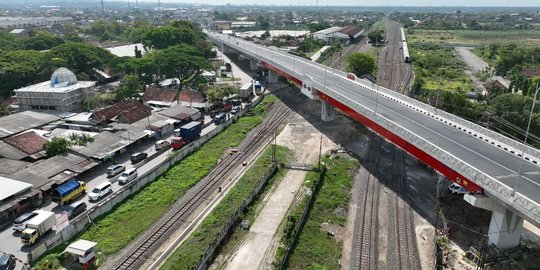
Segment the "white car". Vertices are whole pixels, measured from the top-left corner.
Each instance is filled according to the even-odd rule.
[[[93,189],[89,194],[89,200],[92,201],[96,201],[111,193],[112,193],[112,187],[110,182],[104,182]]]
[[[123,172],[121,176],[120,176],[118,180],[120,184],[125,184],[130,181],[137,178],[138,174],[137,170],[136,168],[132,168]]]
[[[453,183],[448,186],[449,191],[453,194],[468,194],[469,192],[468,190],[456,183]]]
[[[107,168],[106,173],[108,177],[113,177],[122,172],[125,170],[125,166],[121,164],[115,164],[117,165],[113,165]]]

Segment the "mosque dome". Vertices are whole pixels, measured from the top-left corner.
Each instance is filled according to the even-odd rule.
[[[62,67],[63,68],[59,68],[54,71],[51,77],[51,87],[64,87],[76,84],[77,83],[77,79],[74,73],[70,70],[66,68]]]

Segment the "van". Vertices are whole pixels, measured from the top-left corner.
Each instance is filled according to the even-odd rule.
[[[38,213],[34,212],[28,212],[30,213],[25,213],[20,216],[14,220],[13,225],[13,230],[18,231],[23,231],[25,228],[26,230],[26,224],[29,220],[38,215]]]
[[[89,197],[90,201],[96,201],[102,198],[110,193],[112,193],[112,189],[111,184],[110,182],[105,182],[103,183],[102,183],[96,187],[89,193]]]
[[[168,141],[164,140],[160,140],[155,143],[155,150],[158,151],[159,151],[167,147],[170,143]]]
[[[87,205],[84,201],[80,200],[78,201],[73,203],[66,207],[65,206],[64,212],[68,215],[68,219],[71,219],[82,213],[87,210]]]
[[[148,154],[144,152],[137,152],[139,153],[132,154],[130,159],[133,164],[135,164],[147,158],[148,156]]]
[[[449,191],[453,194],[468,194],[469,192],[468,190],[456,183],[453,183],[448,186]]]
[[[138,175],[137,169],[135,168],[131,168],[122,173],[122,174],[119,178],[119,180],[118,180],[120,184],[125,184],[130,181],[135,179]]]
[[[107,176],[109,177],[113,177],[122,172],[125,170],[125,166],[120,164],[116,164],[116,165],[109,166],[106,171]]]

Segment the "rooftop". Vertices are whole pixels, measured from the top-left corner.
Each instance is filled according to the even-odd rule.
[[[84,155],[88,157],[99,159],[105,159],[112,156],[115,152],[123,148],[129,144],[129,140],[122,137],[114,133],[108,131],[104,131],[94,137],[94,142],[89,143],[83,147],[71,147],[72,150],[76,152]]]
[[[45,82],[39,83],[22,88],[14,90],[16,92],[14,93],[21,92],[45,92],[43,93],[52,92],[58,92],[63,93],[68,92],[82,88],[87,88],[91,87],[95,85],[95,82],[91,81],[78,81],[77,83],[63,87],[53,87],[52,88],[50,80]]]
[[[351,25],[349,26],[343,27],[339,32],[346,34],[351,37],[356,38],[364,32],[361,27],[355,25]]]
[[[176,106],[171,107],[159,112],[159,114],[176,119],[180,120],[184,120],[189,117],[193,116],[197,116],[197,118],[192,120],[195,120],[199,118],[200,114],[199,110],[192,108],[179,105],[174,105]]]
[[[174,102],[176,98],[177,94],[177,91],[172,89],[155,87],[148,87],[145,91],[143,96],[143,100],[146,101],[155,101],[170,102]]]
[[[121,101],[118,103],[105,108],[94,111],[92,118],[96,121],[105,121],[109,122],[115,120],[127,123],[132,123],[140,120],[150,115],[152,110],[150,107],[146,106],[139,102],[134,100],[130,100],[126,99]]]
[[[32,131],[20,134],[5,139],[4,142],[16,148],[29,155],[31,155],[43,150],[43,146],[47,140],[42,137],[36,133]]]
[[[31,164],[30,162],[23,161],[10,159],[6,158],[0,158],[0,175],[8,176],[14,174],[23,169]]]
[[[332,27],[325,29],[319,31],[314,33],[315,34],[329,34],[340,31],[342,28],[338,26],[333,26],[335,27]]]
[[[0,138],[8,137],[9,136],[29,129],[34,128],[40,127],[44,125],[61,119],[62,117],[52,114],[40,112],[29,111],[25,111],[5,116],[0,118]]]
[[[15,179],[8,178],[0,176],[0,201],[3,201],[8,198],[21,193],[25,191],[30,189],[32,185],[30,184],[15,180]]]
[[[119,57],[135,57],[135,48],[136,48],[141,51],[141,53],[143,56],[146,52],[142,43],[138,43],[134,44],[130,44],[126,45],[104,48],[109,51],[113,54]]]
[[[200,92],[196,91],[191,91],[187,90],[185,91],[181,91],[180,93],[179,100],[185,102],[203,103],[205,100],[204,96]]]

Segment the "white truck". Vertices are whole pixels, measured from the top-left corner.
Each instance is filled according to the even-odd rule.
[[[39,214],[30,220],[26,223],[26,229],[22,230],[21,239],[22,243],[26,245],[33,245],[40,238],[50,230],[56,225],[56,221],[55,214],[52,212],[41,210],[33,211]]]

